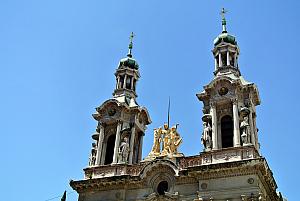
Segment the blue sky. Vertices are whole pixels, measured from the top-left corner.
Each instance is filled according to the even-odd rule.
[[[262,155],[266,157],[275,177],[280,191],[291,200],[297,200],[299,169],[299,120],[299,51],[300,1],[253,0],[249,1],[217,0],[190,1],[168,0],[164,1],[156,0],[147,1],[129,0],[112,1],[46,0],[9,1],[1,0],[0,5],[0,111],[0,152],[1,164],[0,169],[2,200],[11,201],[44,201],[62,194],[65,189],[70,193],[69,180],[83,178],[83,169],[87,164],[92,140],[91,136],[97,125],[91,116],[95,108],[112,96],[115,84],[114,72],[120,59],[126,55],[130,31],[135,32],[133,55],[139,61],[141,78],[138,83],[137,90],[139,104],[147,107],[153,122],[148,128],[144,141],[143,156],[149,153],[152,141],[152,130],[166,122],[168,97],[171,96],[171,124],[179,123],[179,130],[184,139],[181,150],[186,156],[199,153],[202,149],[200,142],[202,127],[201,123],[202,105],[195,96],[213,77],[213,58],[211,52],[213,40],[221,31],[220,11],[223,6],[229,11],[227,17],[228,31],[236,36],[241,52],[239,64],[243,76],[248,80],[256,83],[259,89],[262,103],[257,109],[257,123]],[[68,197],[68,201],[77,201],[77,193],[71,193]]]

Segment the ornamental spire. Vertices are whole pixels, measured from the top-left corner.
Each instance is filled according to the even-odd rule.
[[[225,15],[227,12],[223,7],[220,13],[222,17],[222,33],[227,33],[226,26],[226,22]]]
[[[130,36],[129,39],[130,37],[130,42],[128,48],[129,48],[129,52],[128,52],[127,56],[131,58],[132,56],[133,41],[133,37],[135,36],[133,32],[131,32]]]

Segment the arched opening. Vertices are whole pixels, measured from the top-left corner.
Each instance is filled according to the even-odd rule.
[[[157,189],[157,193],[160,195],[164,195],[166,191],[167,193],[169,186],[167,181],[162,181],[158,184]]]
[[[126,89],[131,89],[131,76],[127,76],[126,81]]]
[[[111,135],[108,137],[106,149],[105,160],[105,164],[104,162],[105,166],[107,164],[111,164],[113,162],[114,148],[115,140],[116,136],[115,135]]]
[[[223,117],[222,116],[221,123],[221,134],[222,144],[222,148],[233,147],[233,121],[231,116],[227,115]]]
[[[124,77],[122,74],[119,79],[119,89],[123,88],[124,81]]]
[[[227,66],[227,53],[225,52],[223,53],[221,53],[222,65],[222,67]]]

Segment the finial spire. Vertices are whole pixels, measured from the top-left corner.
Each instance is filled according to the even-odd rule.
[[[221,13],[220,13],[222,17],[222,33],[227,33],[226,27],[226,23],[225,14],[228,12],[223,8],[222,7]]]
[[[130,37],[130,42],[128,48],[129,48],[129,52],[128,52],[127,56],[131,58],[132,56],[133,41],[133,37],[135,36],[133,32],[131,32],[130,36],[129,39]]]
[[[170,97],[169,95],[168,106],[168,120],[167,125],[168,123],[168,129],[170,125]]]

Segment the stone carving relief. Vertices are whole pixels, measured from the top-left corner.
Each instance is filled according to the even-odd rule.
[[[207,189],[208,185],[207,183],[202,183],[201,185],[201,189],[205,189],[203,190]]]
[[[142,200],[149,201],[179,201],[179,196],[177,191],[176,193],[172,194],[171,193],[167,193],[164,195],[158,195],[155,193],[153,193],[149,195],[144,199]]]
[[[246,181],[250,184],[253,184],[254,183],[254,179],[252,178],[250,178]]]
[[[220,120],[220,118],[226,115],[228,115],[232,116],[232,106],[231,102],[227,102],[229,101],[225,102],[222,104],[218,105],[217,112],[218,119]]]

